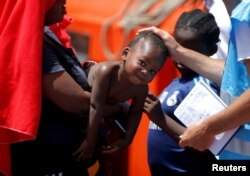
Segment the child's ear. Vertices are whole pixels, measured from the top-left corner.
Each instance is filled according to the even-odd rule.
[[[125,47],[122,51],[121,56],[122,60],[126,60],[127,56],[128,56],[131,50],[129,47]]]

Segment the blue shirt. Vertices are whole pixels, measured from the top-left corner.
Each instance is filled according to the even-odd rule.
[[[200,169],[201,170],[208,165],[208,162],[214,161],[215,157],[208,151],[204,152],[200,152],[188,150],[179,147],[179,145],[169,136],[165,133],[155,124],[150,121],[150,125],[148,139],[148,160],[152,176],[153,175],[166,175],[170,173],[189,172],[189,173],[196,172]],[[178,122],[177,118],[174,115],[174,111],[198,81],[202,80],[212,86],[213,89],[218,93],[219,88],[214,84],[210,83],[207,79],[198,76],[188,80],[180,78],[176,79],[167,87],[163,91],[160,95],[159,98],[161,102],[164,113]]]
[[[221,85],[221,98],[228,104],[230,104],[236,99],[245,91],[250,87],[249,80],[246,68],[243,62],[239,62],[238,60],[242,54],[239,49],[241,43],[242,47],[247,47],[244,49],[249,50],[247,45],[245,45],[244,41],[238,41],[240,44],[236,42],[237,37],[238,33],[236,33],[237,29],[240,29],[243,25],[247,24],[249,31],[250,23],[250,0],[244,0],[233,10],[231,18],[232,27],[230,35],[229,47],[228,54],[225,67]],[[223,160],[225,159],[244,160],[250,160],[250,123],[246,123],[240,127],[236,134],[220,154],[219,158]],[[241,118],[236,116],[235,118]]]

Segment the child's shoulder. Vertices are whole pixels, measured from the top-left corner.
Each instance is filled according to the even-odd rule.
[[[98,72],[105,73],[114,72],[118,67],[119,69],[120,63],[121,62],[116,61],[105,61],[98,63]]]

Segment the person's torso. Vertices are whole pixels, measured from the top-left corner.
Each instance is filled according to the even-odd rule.
[[[93,66],[90,71],[88,77],[88,82],[91,88],[92,88],[93,83],[96,78],[98,75],[97,70],[101,68],[105,67],[108,71],[107,75],[106,75],[108,83],[108,90],[107,94],[104,94],[107,96],[106,101],[106,103],[111,104],[119,103],[122,102],[127,101],[134,98],[138,96],[143,92],[144,92],[147,85],[143,86],[139,85],[134,85],[130,83],[129,82],[129,81],[125,79],[125,82],[121,77],[121,72],[125,72],[124,71],[121,65],[123,63],[119,62],[115,62],[110,61],[106,62],[99,63]],[[124,74],[123,74],[123,75],[127,76]]]
[[[196,164],[200,165],[200,159],[209,160],[214,158],[211,153],[205,153],[203,154],[196,152],[189,151],[179,147],[178,143],[177,143],[169,136],[160,129],[157,125],[152,122],[150,122],[148,141],[148,156],[150,165],[155,166],[153,165],[158,165],[168,170],[180,172],[186,172],[195,169]],[[175,120],[181,124],[174,115],[175,110],[190,91],[198,81],[204,81],[210,85],[210,82],[206,79],[198,76],[188,80],[182,79],[176,79],[166,88],[162,92],[159,97],[164,113]],[[219,88],[213,83],[214,90],[218,93]]]
[[[47,145],[56,146],[66,146],[70,148],[78,146],[82,140],[85,132],[86,122],[86,118],[78,116],[72,113],[67,112],[59,107],[54,103],[44,96],[43,95],[42,104],[41,120],[37,137],[37,140]],[[61,46],[57,43],[52,44],[45,39],[43,49],[43,74],[49,74],[54,73],[60,71],[65,71],[84,89],[88,89],[87,79],[85,74],[81,67],[80,63],[74,54],[71,48],[65,48]],[[48,40],[53,40],[52,38]]]

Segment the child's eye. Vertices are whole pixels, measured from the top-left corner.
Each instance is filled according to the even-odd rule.
[[[139,63],[140,65],[144,67],[146,64],[144,61],[140,60]]]
[[[150,74],[153,76],[155,76],[157,73],[158,72],[154,70],[150,70]]]

